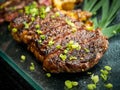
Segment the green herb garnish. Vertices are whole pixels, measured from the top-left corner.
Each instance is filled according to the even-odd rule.
[[[69,89],[73,88],[74,86],[78,86],[78,82],[77,81],[73,81],[67,80],[65,82],[65,86]]]
[[[112,68],[109,66],[105,66],[104,68],[108,71],[110,71]]]
[[[48,78],[51,77],[51,73],[46,73],[46,75]]]
[[[25,55],[21,55],[20,59],[21,57],[21,62],[24,62],[26,60],[26,56]]]
[[[57,45],[56,47],[57,49],[61,49],[63,47],[61,45]]]
[[[18,31],[17,28],[13,28],[12,31],[12,32],[16,33]]]
[[[69,60],[77,60],[77,57],[73,56],[70,56]]]
[[[54,43],[53,39],[51,39],[48,43],[49,46],[52,46]]]
[[[30,68],[29,66],[30,71],[34,71],[35,70],[35,66],[33,62],[31,62]]]
[[[97,75],[92,75],[91,78],[95,85],[96,84],[99,82],[99,76]]]
[[[63,54],[60,54],[59,57],[63,60],[61,61],[65,61],[67,58],[67,56]]]
[[[41,39],[43,40],[47,37],[45,35],[40,35]]]
[[[42,31],[40,30],[36,30],[37,34],[42,34]]]
[[[110,83],[106,84],[104,86],[109,89],[113,88],[113,85]]]
[[[96,84],[88,84],[87,86],[88,90],[92,90],[96,89]]]
[[[73,27],[75,27],[75,26],[74,22],[73,24],[71,20],[66,18],[65,20],[67,24]]]

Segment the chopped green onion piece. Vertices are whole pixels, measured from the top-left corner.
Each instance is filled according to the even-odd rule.
[[[48,44],[50,46],[52,46],[54,43],[53,39],[51,39]]]
[[[86,48],[83,49],[88,53],[90,52],[90,50]]]
[[[47,78],[48,77],[51,77],[51,73],[46,73]]]
[[[78,82],[76,81],[72,81],[72,86],[78,86]]]
[[[57,45],[56,47],[57,49],[61,49],[63,47],[61,45]]]
[[[26,56],[25,55],[21,55],[21,62],[24,62],[26,60]]]
[[[17,28],[13,28],[12,31],[12,32],[16,33],[18,31]]]
[[[110,83],[106,84],[104,86],[109,89],[113,88],[113,85]]]
[[[59,14],[61,13],[57,12],[55,14],[57,17],[61,15]]]
[[[42,34],[42,31],[40,30],[36,30],[37,34]]]
[[[73,26],[72,31],[73,33],[77,31],[78,30],[74,27]]]
[[[112,68],[109,66],[105,66],[104,68],[108,71],[110,71]]]
[[[72,86],[72,82],[70,80],[66,80],[65,82],[65,86],[69,89],[70,89],[74,86]]]
[[[87,86],[88,90],[92,90],[96,89],[96,84],[88,84]]]
[[[45,6],[41,6],[43,7],[40,7],[40,18],[44,19],[46,16],[46,10]]]
[[[67,54],[68,52],[68,50],[64,50],[64,54]]]
[[[38,43],[41,44],[42,42],[42,40],[38,40]]]
[[[99,82],[99,76],[97,75],[92,75],[91,78],[92,80],[95,84]]]
[[[59,57],[64,61],[66,60],[67,56],[62,54],[61,53]]]
[[[35,26],[36,29],[39,29],[40,27],[39,23],[38,25],[37,23]]]
[[[67,19],[65,19],[66,23],[71,26],[74,27],[75,27],[75,25],[74,22],[73,24],[71,20]]]
[[[25,27],[25,29],[29,29],[29,24],[25,22],[23,23]]]
[[[108,76],[104,74],[100,74],[101,78],[105,81],[107,80]]]
[[[71,57],[68,59],[72,60],[76,60],[78,58],[74,56],[70,56]]]
[[[33,62],[31,62],[30,69],[29,67],[30,71],[34,71],[35,70],[35,66]]]
[[[47,37],[45,35],[40,35],[41,39],[43,40]]]
[[[105,75],[108,75],[110,73],[106,70],[100,70],[101,73]]]
[[[72,46],[72,49],[80,50],[81,48],[81,47],[78,43],[74,43]]]

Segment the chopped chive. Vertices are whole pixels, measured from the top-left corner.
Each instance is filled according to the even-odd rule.
[[[30,71],[34,71],[35,70],[35,66],[33,62],[31,62],[30,68],[29,66]]]
[[[72,31],[73,33],[77,31],[78,30],[74,27],[73,26]]]
[[[21,55],[20,59],[21,57],[21,62],[24,62],[26,60],[26,56],[25,55]]]
[[[88,84],[87,86],[88,90],[92,90],[96,89],[96,84]]]
[[[46,73],[47,78],[48,77],[51,77],[51,73]]]
[[[73,56],[70,56],[69,60],[77,60],[77,57]]]
[[[48,43],[49,46],[52,46],[54,43],[53,39],[51,39]]]
[[[63,47],[61,45],[57,45],[56,47],[57,49],[61,49]]]
[[[66,23],[71,26],[74,27],[75,27],[75,25],[74,22],[73,24],[71,20],[67,19],[65,19]]]
[[[110,83],[106,84],[104,86],[109,89],[113,88],[113,85]]]
[[[105,66],[104,68],[108,71],[110,71],[112,68],[109,66]]]
[[[72,81],[72,86],[78,86],[78,82],[76,81]]]
[[[100,74],[101,78],[105,81],[107,80],[108,76],[104,74]]]
[[[91,78],[92,80],[95,84],[99,82],[99,76],[97,75],[92,75]]]
[[[70,80],[66,80],[65,82],[65,86],[69,89],[70,89],[74,86],[72,86],[72,82]]]
[[[106,70],[102,70],[104,69],[100,70],[101,73],[105,75],[108,75],[110,73]]]
[[[64,61],[67,59],[67,56],[62,54],[61,53],[59,57]]]
[[[37,34],[42,34],[42,31],[40,30],[36,30]]]
[[[67,54],[68,52],[68,50],[64,50],[64,54]]]
[[[43,40],[47,37],[45,35],[40,35],[41,39]]]
[[[17,28],[13,28],[12,31],[12,32],[16,33],[18,31]]]
[[[90,50],[86,48],[83,49],[88,53],[90,52]]]

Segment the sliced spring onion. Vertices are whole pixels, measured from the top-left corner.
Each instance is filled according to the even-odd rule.
[[[30,68],[29,66],[30,71],[34,71],[35,70],[35,66],[33,62],[31,62]]]
[[[108,71],[110,71],[112,68],[109,66],[105,66],[104,68]]]
[[[12,32],[16,33],[18,31],[17,28],[13,28],[12,31]]]
[[[113,88],[113,85],[110,83],[106,84],[104,86],[109,89]]]
[[[96,89],[96,84],[88,84],[87,86],[88,90],[92,90]]]
[[[48,77],[51,77],[51,73],[46,73],[47,78]]]
[[[21,57],[21,62],[24,62],[26,60],[26,56],[25,55],[21,55],[20,59]]]
[[[91,78],[95,85],[96,84],[99,82],[99,76],[98,75],[94,75],[94,73],[91,77]]]
[[[60,57],[64,62],[67,58],[67,56],[63,54],[60,54],[59,58]]]

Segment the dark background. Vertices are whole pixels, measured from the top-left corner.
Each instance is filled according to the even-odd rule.
[[[33,90],[33,87],[32,87],[18,74],[14,69],[13,71],[13,67],[12,69],[0,56],[0,90],[8,90],[6,89],[13,90],[26,90],[24,89],[29,90]]]

